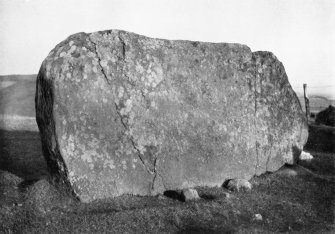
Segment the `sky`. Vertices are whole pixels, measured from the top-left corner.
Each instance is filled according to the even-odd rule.
[[[307,83],[309,94],[317,93],[335,97],[335,0],[146,0],[16,0],[0,0],[0,75],[15,74],[37,74],[42,62],[51,50],[60,42],[72,34],[79,32],[91,32],[109,29],[120,29],[155,38],[190,40],[213,42],[226,42],[246,44],[253,51],[272,51],[283,64],[291,84],[295,90],[301,92],[303,83]]]

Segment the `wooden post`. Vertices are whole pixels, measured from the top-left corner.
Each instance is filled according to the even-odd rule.
[[[307,94],[307,84],[303,84],[304,94],[305,107],[306,113],[307,123],[309,120],[310,115],[310,111],[309,100]]]

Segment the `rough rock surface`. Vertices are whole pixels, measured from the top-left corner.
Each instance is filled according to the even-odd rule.
[[[44,178],[34,183],[25,189],[27,190],[24,195],[24,206],[29,209],[35,211],[39,214],[39,213],[44,214],[50,211],[55,208],[65,208],[73,202],[70,197],[64,196],[66,195],[63,190],[59,190],[46,179]]]
[[[262,215],[260,214],[255,214],[253,218],[253,220],[258,221],[262,221],[263,219]]]
[[[0,170],[0,189],[3,186],[12,186],[17,187],[22,181],[23,183],[23,179],[9,172]]]
[[[298,100],[289,83],[283,66],[271,52],[253,52],[246,46],[238,44],[163,40],[150,38],[119,30],[88,33],[79,33],[71,36],[56,46],[43,62],[37,80],[36,103],[36,115],[42,139],[43,151],[51,172],[70,185],[81,200],[87,202],[100,198],[117,196],[123,194],[154,195],[165,191],[200,186],[220,186],[227,178],[250,178],[267,170],[272,171],[293,160],[293,148],[301,150],[307,139],[307,125]]]
[[[250,191],[252,189],[252,185],[248,180],[244,179],[233,179],[229,180],[226,187],[230,190],[233,191]]]
[[[310,154],[310,153],[303,151],[302,151],[299,157],[299,160],[304,160],[309,161],[313,159],[314,158],[313,155]]]
[[[200,198],[196,189],[189,188],[187,189],[183,189],[181,193],[181,199],[186,202],[189,201],[197,200],[200,199]]]

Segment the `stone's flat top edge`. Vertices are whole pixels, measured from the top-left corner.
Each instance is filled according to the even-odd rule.
[[[278,61],[281,62],[272,51],[261,51],[263,50],[256,51],[252,51],[250,47],[244,44],[239,43],[223,42],[218,42],[198,41],[173,39],[173,40],[161,38],[151,37],[119,29],[107,29],[105,30],[101,30],[93,32],[78,32],[70,35],[65,39],[58,43],[51,51],[55,50],[58,47],[74,39],[78,41],[78,35],[80,39],[83,35],[83,37],[90,37],[97,34],[101,36],[102,35],[106,33],[120,34],[125,34],[137,36],[143,38],[150,40],[168,41],[170,42],[190,44],[193,43],[197,43],[200,45],[206,45],[227,46],[233,49],[235,48],[247,54],[251,54],[253,56],[260,58],[272,57],[273,59]],[[50,53],[49,54],[47,57],[49,57]]]
[[[260,55],[264,57],[270,56],[279,61],[277,57],[273,52],[260,50],[252,51],[250,47],[246,45],[241,43],[223,42],[218,42],[202,41],[182,39],[174,39],[172,40],[163,38],[155,37],[151,37],[144,35],[124,30],[120,29],[105,29],[107,30],[102,30],[86,33],[88,32],[80,32],[70,35],[65,41],[71,37],[76,35],[79,34],[85,34],[86,36],[90,36],[94,34],[101,34],[99,35],[106,33],[122,33],[136,35],[144,38],[156,40],[169,41],[177,42],[194,43],[213,44],[218,45],[222,44],[223,45],[228,45],[233,47],[244,48],[254,55]]]
[[[170,39],[155,37],[151,37],[144,35],[128,31],[119,29],[107,29],[105,30],[101,30],[93,32],[88,32],[90,33],[85,32],[81,32],[75,33],[66,38],[65,41],[74,36],[80,34],[84,34],[88,36],[90,36],[96,34],[113,33],[122,33],[139,36],[144,38],[156,40],[168,41],[175,42],[196,43],[211,44],[220,45],[220,44],[224,45],[228,45],[233,47],[237,47],[244,48],[252,52],[250,48],[247,45],[239,43],[224,42],[220,42],[200,41],[196,40],[178,39]]]

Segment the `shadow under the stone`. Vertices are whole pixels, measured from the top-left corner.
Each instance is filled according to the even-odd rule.
[[[32,180],[40,178],[47,175],[47,166],[45,160],[43,156],[40,137],[39,132],[27,131],[12,131],[0,130],[0,170],[8,171],[26,180]]]

